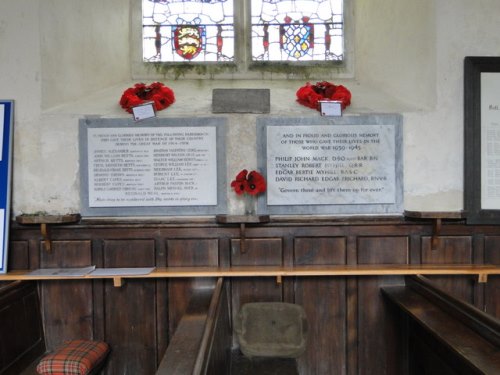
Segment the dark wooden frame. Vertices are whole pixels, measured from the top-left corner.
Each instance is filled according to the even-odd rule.
[[[500,57],[483,57],[467,56],[464,61],[464,207],[466,212],[467,222],[471,224],[500,224],[500,210],[494,209],[483,209],[481,206],[481,133],[482,129],[481,116],[481,73],[486,72],[498,72],[500,75]]]

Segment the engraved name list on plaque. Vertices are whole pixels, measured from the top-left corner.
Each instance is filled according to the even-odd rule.
[[[401,132],[398,116],[380,116],[365,117],[360,116],[333,120],[299,119],[281,119],[261,124],[260,136],[265,140],[265,160],[260,161],[267,174],[268,184],[266,207],[269,213],[280,214],[302,213],[331,214],[375,214],[400,213],[402,209],[402,177]]]
[[[80,150],[85,156],[87,174],[82,185],[85,189],[84,203],[88,205],[88,210],[94,213],[109,212],[105,209],[113,209],[115,214],[124,212],[134,214],[153,214],[157,213],[168,214],[165,210],[159,211],[158,207],[167,208],[175,214],[189,213],[196,214],[210,211],[218,206],[219,198],[218,174],[219,170],[218,165],[221,150],[218,146],[218,130],[216,126],[182,126],[182,122],[177,126],[110,126],[88,127],[84,130],[86,143]]]

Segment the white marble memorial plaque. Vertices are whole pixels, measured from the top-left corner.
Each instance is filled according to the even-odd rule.
[[[109,127],[87,128],[88,178],[88,207],[133,207],[156,206],[198,206],[217,205],[217,144],[215,127]]]
[[[349,205],[394,204],[396,197],[396,160],[395,127],[391,125],[354,125],[334,126],[330,125],[300,126],[267,126],[267,177],[268,181],[267,202],[268,206],[279,205]]]

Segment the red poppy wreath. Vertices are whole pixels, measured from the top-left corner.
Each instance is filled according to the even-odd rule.
[[[156,111],[162,110],[168,107],[175,102],[175,98],[173,90],[159,82],[155,82],[147,86],[145,83],[137,83],[132,87],[125,90],[122,95],[119,103],[123,109],[132,114],[132,108],[143,103],[152,101]]]
[[[335,85],[329,82],[324,81],[311,85],[309,82],[304,86],[298,89],[296,93],[298,103],[313,109],[319,110],[318,102],[321,100],[325,100],[340,101],[342,109],[343,111],[351,102],[351,94],[349,90],[342,85]]]

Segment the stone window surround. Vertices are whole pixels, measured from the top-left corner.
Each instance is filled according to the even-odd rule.
[[[250,40],[250,0],[234,0],[234,4],[236,23],[235,27],[236,49],[235,53],[236,59],[236,71],[232,69],[219,69],[214,73],[215,69],[211,70],[210,66],[220,65],[220,63],[206,63],[188,64],[195,66],[204,66],[208,69],[201,69],[199,74],[193,71],[196,69],[187,69],[183,72],[182,63],[174,63],[170,65],[177,65],[183,78],[206,79],[218,78],[223,79],[289,79],[310,78],[317,77],[323,79],[347,79],[354,78],[354,29],[353,0],[344,0],[344,28],[345,58],[344,62],[327,62],[323,63],[313,62],[303,62],[296,64],[277,62],[267,62],[258,69],[251,71]],[[131,71],[133,79],[157,79],[164,78],[166,74],[156,71],[154,63],[145,63],[142,59],[142,1],[131,1]],[[243,20],[242,24],[237,22]],[[295,69],[298,65],[300,69]],[[170,63],[161,63],[166,65]]]

